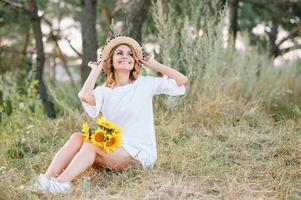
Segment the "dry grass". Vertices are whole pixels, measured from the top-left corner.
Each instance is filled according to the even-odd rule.
[[[23,192],[20,188],[37,174],[45,171],[54,154],[78,125],[80,120],[70,116],[52,121],[38,121],[31,133],[24,135],[24,142],[36,150],[25,154],[24,158],[16,159],[9,159],[3,150],[1,157],[1,168],[0,199],[297,199],[301,198],[300,189],[301,174],[300,165],[300,146],[301,124],[291,120],[275,123],[262,115],[264,125],[256,126],[244,119],[234,124],[228,122],[211,126],[200,123],[201,114],[194,115],[178,108],[169,110],[156,103],[155,107],[162,107],[156,113],[156,127],[158,147],[158,161],[155,168],[146,170],[132,168],[122,173],[117,173],[109,171],[91,169],[73,181],[74,191],[68,196],[47,196]]]
[[[0,171],[0,199],[152,199],[266,199],[277,199],[294,200],[301,199],[301,139],[300,62],[290,63],[278,68],[274,67],[270,58],[263,54],[251,49],[244,53],[231,48],[223,48],[222,23],[211,23],[212,17],[205,15],[200,19],[209,24],[198,27],[198,17],[189,15],[200,12],[205,13],[206,6],[202,7],[198,0],[186,1],[188,11],[179,16],[171,4],[169,14],[164,14],[160,3],[153,5],[153,16],[158,32],[157,36],[161,46],[162,62],[185,72],[189,78],[186,96],[177,99],[157,97],[154,104],[157,139],[158,159],[156,166],[150,170],[130,169],[122,173],[91,169],[73,181],[74,191],[68,196],[48,196],[26,193],[19,189],[38,174],[45,171],[55,153],[87,117],[75,109],[80,107],[79,101],[75,99],[76,90],[65,84],[50,90],[61,117],[51,121],[44,117],[41,105],[37,104],[35,115],[26,106],[30,98],[20,99],[17,91],[10,90],[6,96],[10,97],[15,110],[12,115],[3,119],[1,128]],[[206,31],[202,37],[198,35],[199,27]],[[21,99],[25,105],[24,110],[18,109]]]

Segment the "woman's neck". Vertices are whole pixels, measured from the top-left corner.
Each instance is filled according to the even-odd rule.
[[[129,77],[129,73],[131,72],[127,71],[116,71],[114,72],[115,78],[115,83],[114,87],[123,86],[128,84],[132,82],[130,81]]]

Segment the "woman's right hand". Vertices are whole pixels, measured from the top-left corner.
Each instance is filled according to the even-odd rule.
[[[88,62],[88,66],[93,69],[99,69],[101,72],[102,68],[102,59],[98,59],[100,60],[96,62],[94,61],[90,61]]]

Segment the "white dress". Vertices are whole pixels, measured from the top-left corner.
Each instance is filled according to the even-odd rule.
[[[96,100],[96,106],[92,106],[83,102],[83,106],[88,115],[93,118],[97,118],[100,112],[101,112],[105,118],[119,125],[122,129],[122,143],[121,145],[132,157],[140,162],[144,168],[149,167],[153,167],[157,159],[156,140],[153,115],[153,109],[152,100],[154,95],[165,94],[173,96],[176,96],[185,94],[185,85],[179,87],[174,79],[169,78],[166,76],[160,77],[146,76],[140,75],[139,78],[132,83],[122,86],[117,87],[112,89],[104,86],[98,86],[94,89],[93,94]]]

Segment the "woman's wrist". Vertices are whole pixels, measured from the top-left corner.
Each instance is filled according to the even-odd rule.
[[[151,64],[150,68],[155,71],[163,73],[161,72],[162,70],[162,68],[167,67],[167,66],[160,63],[156,61],[155,61]]]
[[[99,74],[100,74],[102,70],[102,66],[98,66],[93,68],[92,67],[91,73],[96,74],[94,73]]]
[[[146,67],[151,69],[157,71],[158,67],[159,67],[160,63],[156,61],[153,61],[147,64],[145,64]]]

